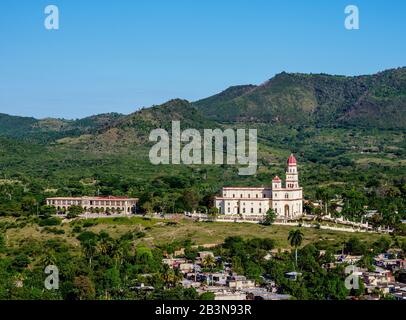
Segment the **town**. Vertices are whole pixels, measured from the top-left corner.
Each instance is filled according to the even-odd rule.
[[[261,275],[259,281],[250,279],[233,271],[237,268],[231,264],[223,261],[222,257],[214,254],[211,250],[198,251],[195,259],[186,259],[184,248],[163,259],[163,263],[180,276],[178,282],[185,288],[195,288],[199,294],[212,293],[215,300],[288,300],[294,298],[290,295],[282,293],[283,289],[277,285],[273,279],[265,275]],[[378,300],[384,297],[399,300],[406,300],[406,261],[404,253],[400,250],[388,250],[374,256],[370,267],[356,267],[352,275],[355,279],[355,283],[362,283],[362,290],[355,295],[345,297],[349,299]],[[322,268],[327,271],[342,266],[356,266],[363,259],[363,255],[341,254],[334,254],[332,262],[323,264]],[[299,281],[302,275],[299,271],[287,271],[283,274],[287,280],[292,282]],[[276,248],[266,253],[264,259],[268,261],[279,258],[280,253]],[[136,289],[142,291],[152,290],[155,288],[140,283]],[[322,257],[326,254],[326,250],[321,250],[317,253]],[[394,273],[399,274],[399,280],[395,279]]]

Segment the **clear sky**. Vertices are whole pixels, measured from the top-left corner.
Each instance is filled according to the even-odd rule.
[[[77,118],[99,113],[112,112],[130,113],[143,106],[158,104],[177,97],[192,101],[212,95],[232,85],[243,84],[259,84],[282,71],[342,74],[349,75],[368,74],[394,67],[406,66],[406,1],[401,0],[228,0],[49,0],[0,0],[0,112],[24,116]],[[44,8],[50,4],[57,5],[60,11],[60,30],[47,31],[44,26],[45,15]],[[356,4],[360,12],[360,29],[349,31],[344,28],[345,5]]]

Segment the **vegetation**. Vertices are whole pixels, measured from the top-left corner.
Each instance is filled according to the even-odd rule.
[[[298,246],[299,248],[302,243],[303,239],[303,234],[301,230],[299,229],[295,229],[297,230],[292,230],[289,232],[288,239],[290,241],[290,245],[295,248],[295,256],[296,266],[297,264],[297,256]]]
[[[194,289],[184,289],[179,286],[179,275],[162,265],[162,257],[184,247],[187,257],[195,257],[196,251],[190,243],[198,245],[214,244],[235,271],[258,281],[268,276],[276,281],[282,291],[300,299],[341,299],[348,293],[342,286],[342,269],[326,272],[321,266],[331,260],[329,255],[318,257],[319,249],[327,249],[331,253],[343,251],[364,255],[359,265],[370,267],[372,254],[394,246],[405,249],[406,225],[400,222],[406,218],[406,172],[405,67],[371,76],[349,77],[282,73],[260,87],[252,85],[233,87],[215,96],[193,103],[178,99],[127,115],[107,114],[76,120],[23,118],[0,114],[0,299],[212,299],[210,294],[199,297]],[[301,229],[290,232],[290,227],[274,225],[275,213],[270,209],[263,225],[245,224],[227,224],[186,220],[168,221],[143,217],[80,220],[75,218],[82,213],[81,208],[73,206],[66,212],[68,224],[54,216],[56,209],[45,205],[45,198],[52,196],[123,195],[140,198],[137,213],[146,215],[156,212],[164,214],[198,211],[207,213],[214,219],[218,213],[213,206],[214,197],[223,186],[248,186],[271,185],[274,175],[283,176],[286,159],[292,151],[299,161],[300,180],[306,198],[305,211],[316,216],[320,226],[322,216],[367,222],[376,229],[393,228],[391,238],[382,240],[378,234],[366,233],[354,235],[320,229]],[[205,128],[256,128],[258,132],[258,169],[254,176],[239,176],[235,165],[151,165],[148,155],[151,144],[148,139],[151,130],[157,128],[170,129],[172,120],[180,120],[182,127],[201,130]],[[43,291],[43,267],[52,263],[59,266],[63,285],[58,292]],[[271,261],[264,258],[272,248],[288,249],[290,244],[295,250],[295,258],[289,253],[279,253]],[[297,282],[288,282],[283,273],[294,269],[303,274]],[[206,268],[215,270],[219,265],[207,257]],[[140,282],[155,288],[152,292],[139,290]]]

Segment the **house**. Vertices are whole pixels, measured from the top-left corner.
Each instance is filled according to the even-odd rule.
[[[183,273],[188,273],[193,271],[194,269],[194,264],[192,263],[180,263],[179,266],[179,270]]]
[[[200,251],[202,252],[198,252],[198,257],[201,261],[202,260],[206,257],[208,256],[212,256],[214,259],[214,255],[213,252],[209,251]]]
[[[162,263],[165,264],[169,265],[172,268],[180,268],[178,267],[182,264],[186,264],[186,259],[182,258],[164,258],[163,260],[162,258]]]
[[[287,300],[291,299],[291,296],[287,294],[279,294],[267,291],[265,288],[252,288],[244,291],[247,293],[247,299],[250,300]]]
[[[247,280],[245,276],[240,276],[234,275],[236,276],[229,276],[226,282],[227,286],[231,288],[239,289],[250,288],[255,287],[255,281],[251,280]]]

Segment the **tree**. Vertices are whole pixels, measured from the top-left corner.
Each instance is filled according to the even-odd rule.
[[[23,198],[21,202],[21,207],[23,211],[28,213],[29,214],[35,214],[36,212],[37,203],[36,199],[32,197],[27,196]]]
[[[304,235],[300,229],[293,229],[289,231],[288,240],[290,241],[290,245],[295,248],[295,255],[296,267],[297,265],[297,253],[298,247],[302,244],[303,238]]]
[[[274,210],[275,209],[270,208],[266,213],[263,224],[266,225],[272,225],[276,218],[276,214]]]
[[[214,300],[215,298],[215,294],[212,292],[206,292],[202,293],[199,297],[200,300]]]
[[[237,274],[243,274],[244,272],[244,270],[242,262],[240,257],[238,256],[233,256],[231,261],[232,271],[236,273]]]
[[[181,198],[182,203],[183,201],[184,208],[188,211],[194,211],[197,207],[199,203],[198,195],[197,195],[195,191],[191,189],[186,189],[188,190],[185,190]]]
[[[214,257],[210,254],[209,254],[205,256],[202,261],[202,265],[203,267],[212,269],[216,264]]]
[[[144,202],[141,206],[141,207],[145,212],[145,213],[149,214],[153,212],[153,204],[149,201]]]
[[[69,207],[68,212],[66,217],[69,219],[71,219],[75,218],[81,214],[83,214],[84,210],[83,207],[75,205],[73,205]]]
[[[324,213],[326,216],[328,213],[328,206],[330,198],[330,195],[328,189],[320,188],[316,190],[316,195],[317,199],[322,201],[322,206],[325,212]]]
[[[56,208],[52,206],[44,205],[45,206],[41,206],[40,211],[41,215],[46,216],[44,217],[48,217],[56,214]]]
[[[92,263],[93,257],[94,257],[97,251],[96,248],[96,241],[92,240],[88,240],[82,243],[83,252],[86,258],[87,258],[89,262],[89,266],[91,269]]]
[[[93,283],[89,277],[82,275],[75,277],[73,283],[76,290],[75,290],[77,294],[77,298],[81,300],[91,300],[95,298],[95,288]]]

